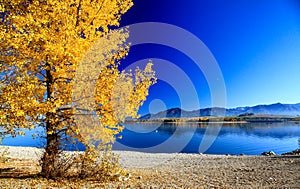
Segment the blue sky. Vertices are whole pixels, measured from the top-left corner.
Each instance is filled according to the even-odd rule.
[[[135,5],[122,17],[121,26],[142,22],[161,22],[176,25],[194,34],[207,46],[214,56],[222,72],[226,89],[226,107],[249,106],[260,104],[267,104],[279,102],[284,103],[300,103],[300,0],[213,0],[209,1],[199,0],[134,0]],[[177,66],[187,74],[192,82],[198,96],[200,106],[192,101],[180,105],[180,98],[170,83],[160,81],[150,89],[150,94],[147,100],[140,110],[141,115],[149,111],[153,113],[167,108],[178,107],[189,110],[211,106],[211,96],[208,83],[200,69],[196,68],[194,62],[187,56],[175,49],[157,44],[132,46],[128,57],[121,63],[124,67],[136,61],[153,57],[166,60]],[[154,69],[160,69],[164,62],[154,61]]]

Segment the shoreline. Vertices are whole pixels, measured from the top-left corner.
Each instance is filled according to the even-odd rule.
[[[118,155],[123,158],[123,161],[127,156],[140,157],[149,157],[161,159],[166,159],[171,158],[175,156],[190,156],[213,157],[284,157],[290,155],[298,155],[300,156],[299,152],[300,148],[290,152],[286,152],[281,154],[270,155],[266,155],[258,154],[260,155],[238,154],[217,154],[195,153],[184,153],[178,152],[174,153],[154,152],[142,152],[138,151],[122,150],[114,150],[112,151],[113,153]],[[4,150],[7,149],[7,155],[5,155],[9,158],[20,159],[34,160],[38,160],[44,151],[44,148],[33,147],[27,146],[18,146],[0,145],[0,156]],[[77,153],[81,153],[84,151],[75,151],[71,150],[69,151],[63,151],[66,153],[71,153],[69,154]],[[293,154],[296,150],[298,154]],[[270,153],[268,152],[263,152],[266,153]]]
[[[172,153],[160,152],[145,152],[130,150],[112,150],[112,152],[118,154],[126,153],[146,154],[165,155],[175,154],[192,155],[212,156],[243,156],[256,157],[267,156],[261,154],[265,152],[263,152],[260,154],[233,154],[216,154],[198,153],[194,153],[176,152]],[[0,145],[0,154],[2,153],[3,149],[8,148],[8,153],[13,155],[12,156],[14,157],[18,157],[18,155],[26,151],[28,152],[27,156],[24,158],[28,157],[29,158],[34,157],[38,154],[42,153],[45,149],[41,147],[23,146],[16,146],[4,145]],[[272,156],[284,156],[289,153],[291,153],[300,149],[296,149],[296,150],[285,152],[281,154],[276,154]],[[83,149],[82,151],[76,150],[65,150],[66,153],[79,153],[84,151]],[[24,156],[20,155],[20,158]]]
[[[300,188],[300,155],[276,155],[272,156],[224,155],[198,154],[172,153],[174,154],[160,153],[150,153],[127,151],[112,151],[119,155],[120,167],[124,169],[130,175],[129,179],[116,182],[101,183],[84,181],[75,184],[70,181],[60,182],[50,181],[39,178],[22,179],[14,178],[12,179],[0,178],[0,187],[7,188],[14,186],[25,187],[31,179],[34,184],[29,187],[45,188],[39,186],[55,186],[59,183],[59,187],[64,187],[73,184],[78,188],[89,186],[88,188],[148,188],[210,188],[214,187],[221,188],[263,188],[268,187]],[[37,155],[42,152],[42,148],[28,147],[18,147],[6,146],[9,148],[8,152],[10,153],[9,157],[22,159],[22,161],[30,161],[32,165],[37,163]],[[11,163],[13,167],[17,165],[13,161],[6,164]],[[29,170],[28,163],[24,169]],[[3,148],[0,146],[0,155]]]

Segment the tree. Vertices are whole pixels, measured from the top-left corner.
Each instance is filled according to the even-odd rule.
[[[0,10],[2,17],[0,24],[1,47],[0,56],[0,84],[1,88],[0,99],[0,117],[1,133],[14,135],[21,134],[20,128],[31,129],[40,126],[45,128],[47,142],[43,158],[42,171],[46,177],[53,177],[54,165],[62,143],[62,137],[67,136],[72,139],[76,139],[85,144],[88,154],[106,146],[115,140],[115,135],[123,129],[119,124],[128,116],[136,116],[137,110],[142,104],[148,94],[148,89],[156,80],[150,63],[142,70],[138,68],[132,73],[121,72],[118,70],[119,60],[126,56],[129,49],[126,39],[129,35],[126,30],[110,31],[109,26],[118,26],[120,18],[132,5],[132,0],[54,0],[50,1],[44,0],[0,0]],[[86,122],[85,111],[95,113],[87,116],[92,119]],[[90,141],[100,141],[100,145],[96,145]]]

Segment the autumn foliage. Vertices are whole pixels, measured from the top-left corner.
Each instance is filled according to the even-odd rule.
[[[119,26],[120,17],[133,5],[131,0],[12,0],[0,0],[0,10],[2,19],[0,23],[0,116],[1,134],[15,136],[22,133],[21,129],[32,129],[40,126],[45,129],[46,137],[46,151],[42,160],[42,171],[46,177],[55,177],[55,171],[61,147],[67,139],[81,141],[86,147],[86,152],[82,158],[91,163],[95,162],[99,151],[109,148],[109,144],[115,141],[115,135],[122,130],[120,123],[128,116],[135,117],[138,109],[146,98],[150,86],[156,81],[151,62],[143,70],[139,68],[132,71],[119,71],[118,67],[122,58],[127,55],[130,46],[126,41],[129,35],[126,29],[110,30],[110,26]]]

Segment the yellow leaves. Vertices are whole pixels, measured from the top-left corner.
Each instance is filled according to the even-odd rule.
[[[24,131],[20,131],[17,133],[21,136],[25,136],[25,132]]]
[[[75,134],[78,135],[80,132],[78,128],[75,130]]]
[[[47,135],[51,135],[55,132],[52,130],[48,131],[47,130]]]
[[[25,114],[23,110],[18,110],[16,113],[17,116],[24,116]]]
[[[129,45],[126,40],[130,34],[125,30],[109,31],[109,26],[118,26],[120,18],[132,5],[132,0],[101,0],[97,1],[83,0],[79,8],[79,1],[61,1],[55,0],[44,3],[40,1],[32,1],[26,8],[21,6],[21,0],[0,0],[0,11],[8,7],[9,14],[6,19],[11,22],[0,24],[0,35],[2,40],[0,53],[4,66],[0,68],[1,72],[9,72],[8,67],[15,72],[0,83],[6,83],[4,87],[1,86],[0,103],[6,105],[8,109],[0,109],[0,123],[9,129],[16,127],[21,128],[32,128],[36,122],[42,122],[46,119],[51,128],[47,134],[52,134],[64,128],[68,129],[70,136],[74,135],[87,145],[100,139],[102,145],[114,142],[115,136],[123,129],[118,125],[129,116],[135,116],[138,109],[146,98],[150,86],[155,83],[155,74],[150,63],[143,69],[138,69],[133,73],[119,72],[118,68],[119,62],[129,52]],[[95,115],[92,116],[78,115],[87,112],[78,111],[79,107]],[[64,108],[76,106],[77,110],[62,110]],[[95,29],[100,27],[104,30],[95,33]],[[93,153],[89,154],[88,158],[93,158]],[[74,113],[78,114],[75,121]],[[84,33],[85,38],[81,37]]]
[[[1,4],[0,5],[0,12],[4,12],[5,10],[4,6]]]
[[[152,69],[152,64],[150,63],[146,66],[145,70],[138,69],[135,71],[136,79],[132,78],[132,73],[119,72],[118,67],[119,63],[115,60],[119,60],[127,54],[129,48],[125,41],[129,34],[124,30],[110,33],[94,44],[86,55],[76,71],[75,88],[73,92],[75,99],[84,98],[80,102],[80,108],[90,110],[91,104],[92,101],[92,107],[96,106],[97,112],[96,112],[99,117],[99,122],[87,121],[87,118],[79,118],[77,124],[84,126],[80,128],[81,134],[90,141],[91,140],[101,140],[104,144],[115,140],[114,136],[123,130],[119,125],[120,122],[124,121],[127,116],[136,116],[138,108],[146,98],[148,94],[147,91],[151,85],[155,83],[155,74]],[[96,85],[95,85],[90,81],[94,78],[98,78]],[[95,96],[90,95],[95,88]],[[99,132],[92,132],[97,130]],[[84,74],[88,72],[88,75]],[[94,106],[94,101],[96,102]]]

